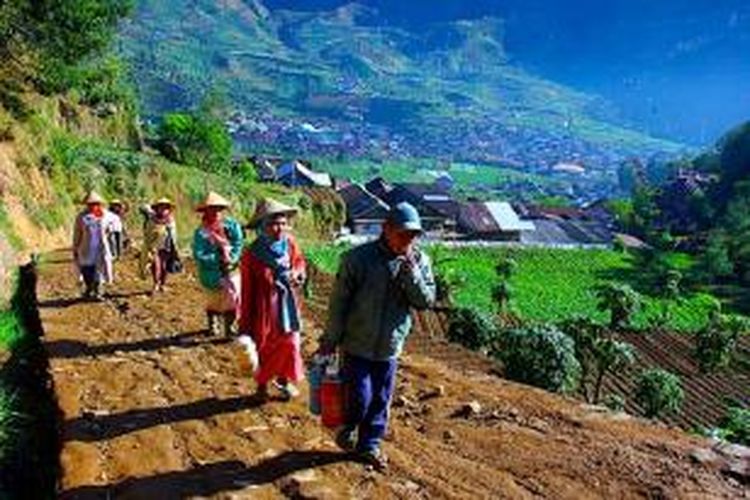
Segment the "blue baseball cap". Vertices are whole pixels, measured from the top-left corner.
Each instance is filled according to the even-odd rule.
[[[403,230],[419,232],[423,232],[420,215],[415,207],[407,202],[401,202],[390,209],[388,216],[388,221],[392,223],[397,228]]]

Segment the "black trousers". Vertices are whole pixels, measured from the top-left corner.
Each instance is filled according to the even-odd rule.
[[[81,266],[80,270],[83,277],[86,289],[85,292],[88,295],[92,294],[96,294],[99,292],[100,280],[100,275],[97,269],[97,266],[93,265],[94,266]]]

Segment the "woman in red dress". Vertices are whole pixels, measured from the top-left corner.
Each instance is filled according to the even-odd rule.
[[[294,238],[288,232],[288,220],[296,213],[296,209],[272,200],[262,200],[248,226],[256,230],[258,236],[254,242],[244,250],[241,261],[240,334],[251,335],[256,345],[259,357],[259,367],[255,375],[257,386],[256,397],[262,402],[268,400],[268,384],[274,382],[286,401],[298,396],[299,392],[295,384],[303,378],[303,363],[300,351],[300,339],[301,323],[299,290],[306,277],[306,266],[304,258]]]

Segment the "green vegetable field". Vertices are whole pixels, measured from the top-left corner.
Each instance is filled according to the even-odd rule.
[[[439,246],[428,247],[436,271],[453,284],[453,298],[455,305],[490,310],[494,308],[491,295],[496,280],[494,267],[503,256],[510,256],[519,264],[511,281],[512,293],[511,304],[524,319],[537,321],[554,322],[577,316],[588,316],[606,322],[609,314],[597,310],[596,287],[608,281],[624,282],[639,290],[639,274],[634,267],[633,256],[606,250],[530,249],[487,249],[483,248],[451,249]],[[687,293],[678,301],[667,301],[661,298],[646,296],[644,309],[634,317],[635,326],[646,327],[668,306],[671,313],[669,327],[680,331],[695,331],[703,326],[714,301],[710,295],[701,293],[693,294]],[[335,272],[339,256],[346,249],[344,245],[306,248],[310,261],[328,272]],[[689,265],[681,255],[674,258],[678,268]]]

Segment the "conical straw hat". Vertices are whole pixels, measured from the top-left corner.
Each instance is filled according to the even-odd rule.
[[[198,211],[202,211],[209,207],[215,207],[225,209],[230,207],[231,203],[225,198],[217,193],[211,191],[206,198],[196,209]]]
[[[163,197],[158,199],[152,203],[152,207],[160,206],[161,205],[165,205],[171,207],[175,206],[174,205],[174,204],[170,199],[166,197]]]
[[[94,191],[90,191],[86,197],[83,202],[83,204],[87,205],[94,204],[103,204],[104,200],[98,193]]]
[[[254,214],[247,225],[249,227],[256,227],[264,218],[275,215],[285,215],[289,217],[294,216],[298,211],[298,209],[269,198],[260,201],[257,206]]]

